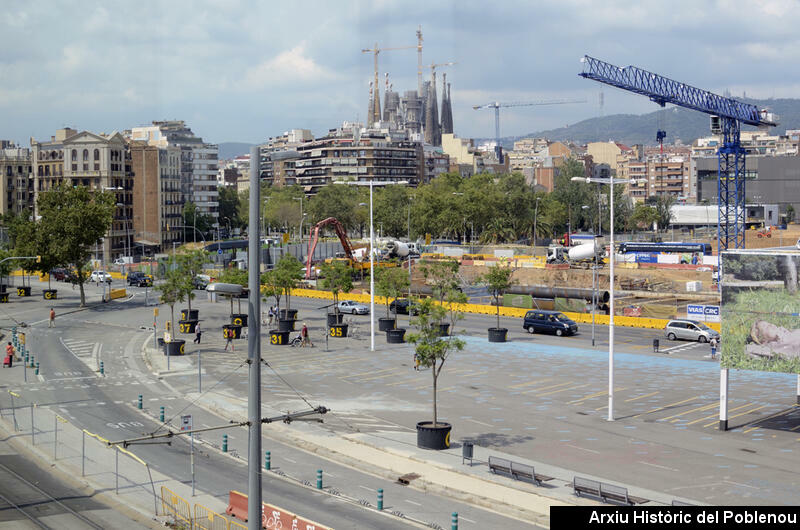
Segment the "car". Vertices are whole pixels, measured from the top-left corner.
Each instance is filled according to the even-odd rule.
[[[128,286],[135,285],[141,287],[147,287],[153,285],[153,278],[149,275],[139,271],[133,271],[127,274],[126,278]]]
[[[93,271],[89,277],[89,281],[95,283],[105,282],[111,285],[112,279],[111,275],[107,272],[103,271]]]
[[[360,314],[369,314],[369,307],[364,304],[349,300],[344,300],[337,303],[337,307],[339,312],[343,313]]]
[[[668,322],[664,329],[665,336],[670,340],[678,340],[678,339],[702,342],[708,342],[713,338],[720,341],[720,334],[703,323],[698,321],[685,319],[675,319]]]
[[[192,279],[192,282],[194,289],[205,290],[209,283],[211,279],[208,275],[201,274],[196,276]]]
[[[419,307],[417,302],[411,301],[411,302],[407,299],[396,299],[390,303],[390,311],[395,314],[405,314],[416,315],[419,311]]]
[[[50,275],[54,280],[59,281],[67,281],[68,275],[68,271],[63,268],[54,268],[50,270]]]
[[[523,327],[527,332],[532,334],[537,332],[552,333],[558,336],[567,335],[573,335],[578,332],[578,328],[577,324],[562,313],[557,311],[533,310],[527,312],[524,318]]]

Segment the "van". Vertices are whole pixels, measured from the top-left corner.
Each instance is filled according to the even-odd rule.
[[[131,264],[135,261],[133,261],[133,257],[129,256],[122,256],[114,260],[114,265],[120,265]]]
[[[668,322],[664,329],[665,336],[670,340],[676,340],[681,339],[702,342],[708,342],[713,338],[720,340],[720,334],[715,330],[698,321],[682,319],[676,319]]]
[[[579,331],[577,324],[562,313],[557,311],[533,310],[527,312],[524,318],[523,327],[528,333],[552,333],[558,336],[575,334]]]

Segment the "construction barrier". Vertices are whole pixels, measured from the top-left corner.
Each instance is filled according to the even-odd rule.
[[[123,298],[127,296],[126,289],[122,288],[123,289],[112,289],[111,288],[109,296],[111,300],[116,299]]]
[[[199,504],[194,504],[194,523],[195,527],[204,530],[229,530],[230,526],[227,518],[203,505]]]
[[[163,485],[161,489],[162,510],[165,515],[171,515],[174,519],[176,523],[181,522],[187,524],[189,528],[192,528],[192,520],[191,509],[187,501]]]
[[[229,490],[229,503],[225,513],[247,522],[248,509],[247,504],[247,495],[234,490]]]
[[[332,530],[330,527],[322,525],[276,506],[266,503],[262,503],[262,527],[269,530],[287,529],[310,530]],[[229,493],[229,505],[226,513],[247,522],[247,505],[248,499],[247,495],[237,491],[231,490]],[[231,527],[233,527],[233,521],[231,521]]]

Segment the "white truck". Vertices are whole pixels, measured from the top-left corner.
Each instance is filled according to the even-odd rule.
[[[595,244],[595,242],[590,242],[571,247],[557,246],[552,246],[547,249],[547,255],[546,262],[554,264],[559,263],[586,263],[593,262],[596,255],[599,263],[603,263],[604,259],[604,251],[603,247]]]

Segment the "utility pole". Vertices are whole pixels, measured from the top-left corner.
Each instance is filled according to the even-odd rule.
[[[248,463],[248,530],[257,530],[261,529],[262,495],[262,473],[260,464],[261,452],[261,360],[260,320],[260,254],[259,219],[260,191],[258,164],[250,164],[250,182],[248,244],[248,264],[249,312],[248,357],[249,368],[248,409],[249,428]],[[251,149],[251,160],[257,160],[259,155],[259,147],[254,145]]]

